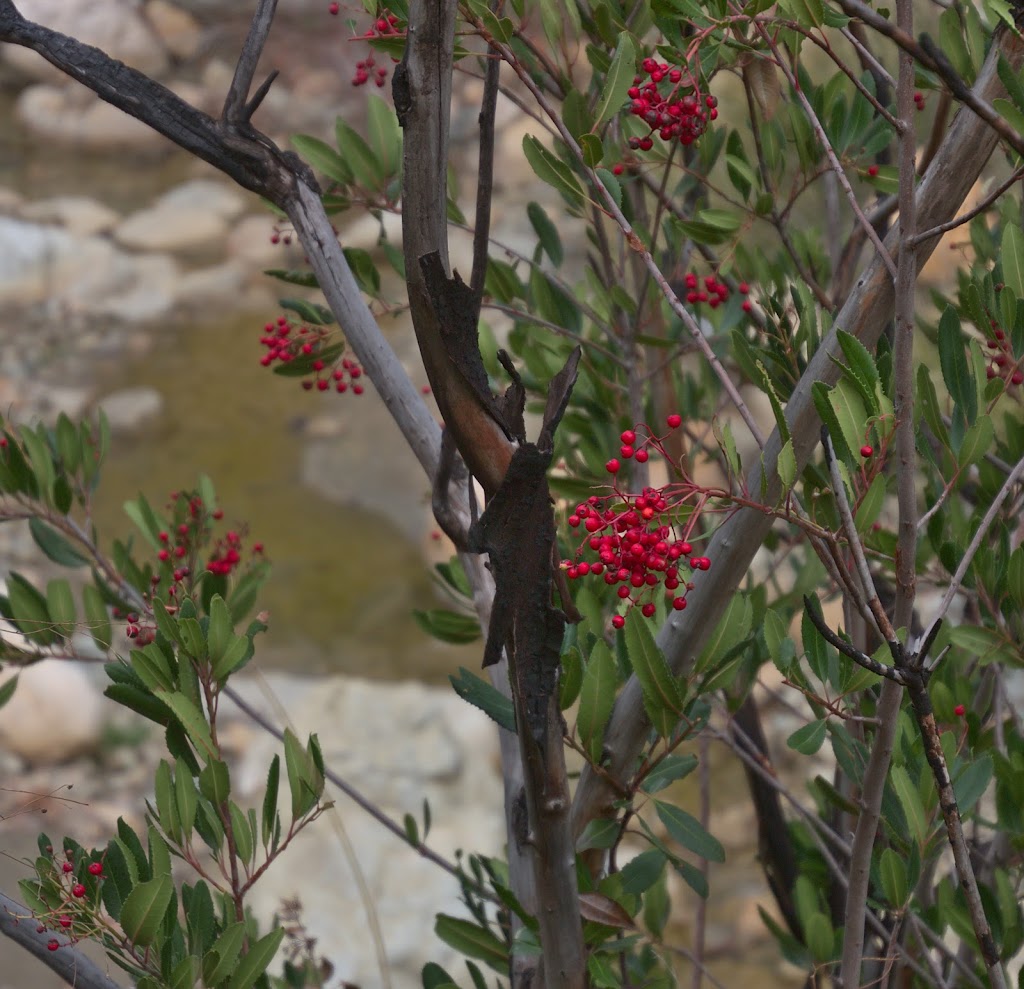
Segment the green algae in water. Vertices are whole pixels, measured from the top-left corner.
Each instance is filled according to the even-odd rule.
[[[427,638],[412,619],[412,609],[438,607],[437,594],[420,550],[386,515],[331,501],[304,485],[300,477],[307,440],[296,434],[296,423],[320,414],[343,417],[344,432],[328,443],[344,446],[345,489],[374,485],[374,463],[368,456],[386,454],[391,440],[366,439],[360,425],[366,405],[380,400],[368,390],[365,396],[305,393],[296,380],[278,377],[259,365],[259,335],[266,316],[235,316],[164,332],[148,355],[119,368],[116,377],[103,382],[102,395],[124,387],[153,386],[165,397],[162,415],[137,433],[115,435],[98,493],[95,517],[99,532],[123,538],[134,533],[120,506],[142,492],[157,510],[166,504],[169,492],[194,485],[200,472],[210,475],[216,488],[226,527],[249,526],[248,543],[260,540],[273,567],[257,606],[270,612],[269,631],[258,644],[260,665],[300,672],[342,672],[384,678],[414,677],[436,682],[459,666],[479,663],[480,646],[451,647]],[[427,489],[413,463],[401,496]]]

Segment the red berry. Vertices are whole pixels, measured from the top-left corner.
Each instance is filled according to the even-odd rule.
[[[738,290],[741,294],[745,295],[749,293],[750,289],[749,284],[745,282],[740,282],[738,286]]]
[[[628,459],[632,457],[634,453],[634,447],[627,445],[622,445],[620,448],[620,456],[624,458],[624,459]]]
[[[873,164],[867,170],[867,174],[872,177],[878,176],[879,170],[878,166]]]
[[[1019,385],[1024,383],[1024,373],[1017,371],[1012,374],[1010,381],[1014,385]]]
[[[673,429],[678,428],[682,422],[682,417],[678,414],[670,414],[667,418],[667,425]]]
[[[612,171],[614,175],[618,176],[623,174],[624,170],[624,164],[618,163],[613,166]]]
[[[94,862],[89,864],[88,871],[91,875],[96,876],[101,876],[103,868],[102,863],[98,862]]]
[[[328,7],[329,13],[334,16],[338,14],[340,10],[340,6],[338,2],[331,2]]]
[[[86,888],[83,884],[79,883],[74,885],[72,889],[72,893],[76,898],[80,898],[85,896],[86,892]]]
[[[606,464],[606,471],[612,474],[616,474],[620,469],[620,463],[618,459],[612,458]]]
[[[962,704],[958,704],[954,709],[955,716],[959,717],[963,717],[965,714],[965,706]]]
[[[625,623],[624,617],[620,615],[616,615],[612,617],[611,622],[614,628],[619,629],[623,628]]]
[[[646,449],[642,449],[635,452],[635,460],[639,463],[646,463],[649,457],[648,451]]]
[[[624,444],[631,445],[635,443],[636,437],[636,433],[632,430],[624,430],[620,436],[620,441]]]
[[[872,456],[874,452],[873,447],[868,444],[864,444],[860,449],[860,453],[863,458],[868,458]]]
[[[58,950],[60,946],[59,942],[55,939],[50,939],[47,943],[47,949],[52,952]]]
[[[653,617],[656,612],[656,608],[654,604],[649,602],[643,605],[641,610],[644,617],[650,618]]]
[[[748,313],[752,311],[752,303],[748,300],[744,300],[742,304],[741,303],[741,308],[743,311]]]
[[[630,588],[624,585],[619,587],[617,593],[618,597],[624,599],[630,596]]]
[[[62,870],[65,874],[69,873],[73,871],[73,865],[69,862],[64,862],[62,866]]]
[[[683,597],[677,597],[673,599],[672,606],[674,610],[680,611],[685,609],[687,605],[686,599]]]
[[[70,927],[72,923],[71,918],[66,915],[62,915],[59,919],[59,923],[62,928],[66,929]]]

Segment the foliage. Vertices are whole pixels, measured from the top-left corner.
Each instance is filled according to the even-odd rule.
[[[521,387],[529,411],[543,411],[549,383],[583,354],[550,454],[559,522],[561,608],[576,619],[562,634],[555,706],[565,745],[583,764],[574,809],[542,814],[526,799],[538,848],[560,827],[572,832],[577,888],[565,903],[528,902],[523,862],[471,856],[457,867],[467,914],[438,916],[435,934],[464,955],[475,987],[557,952],[551,925],[584,948],[581,972],[545,972],[546,986],[674,985],[671,876],[705,900],[716,895],[707,865],[726,856],[703,807],[691,815],[671,786],[701,768],[703,742],[716,738],[745,760],[764,865],[778,911],[763,916],[781,954],[818,983],[869,984],[891,975],[905,985],[1006,984],[1005,968],[1024,948],[1018,809],[1024,744],[1011,687],[1024,658],[1024,551],[1018,519],[1024,470],[1024,249],[1019,192],[1000,177],[1020,164],[1024,96],[1009,9],[999,4],[921,12],[942,50],[857,1],[571,3],[461,4],[455,71],[476,76],[501,59],[508,89],[536,125],[521,147],[538,191],[526,208],[535,246],[481,253],[479,353],[460,356],[480,396],[513,384],[491,417],[512,437],[503,416]],[[255,651],[260,619],[236,632],[254,606],[266,566],[243,560],[243,533],[218,534],[211,483],[173,499],[164,519],[142,498],[125,506],[142,540],[101,552],[88,516],[109,430],[60,418],[54,426],[7,426],[0,447],[3,517],[31,519],[32,538],[54,565],[91,569],[78,603],[66,578],[39,587],[12,573],[0,611],[22,638],[4,643],[4,659],[16,665],[72,651],[74,630],[87,626],[96,647],[111,651],[108,696],[164,727],[169,758],[160,764],[144,837],[123,824],[104,850],[42,840],[35,875],[21,889],[36,917],[76,938],[97,938],[142,987],[304,985],[308,971],[289,963],[282,981],[266,974],[285,929],[260,936],[243,903],[249,887],[321,811],[325,769],[316,740],[285,735],[286,813],[278,811],[281,765],[275,756],[262,809],[238,806],[217,736],[218,698]],[[325,212],[407,211],[401,122],[386,100],[370,96],[365,135],[339,118],[333,143],[301,135],[293,145],[323,178]],[[267,325],[265,364],[325,388],[367,375],[389,400],[401,387],[371,365],[352,325],[311,300],[286,298],[287,316]],[[918,136],[940,175],[951,175],[965,149],[945,137],[950,103],[975,101],[1003,142],[985,174],[992,188],[975,212],[959,217],[929,173],[915,183],[913,153]],[[460,669],[454,689],[532,751],[523,717],[548,700],[515,671],[520,621],[508,643],[513,685]],[[439,573],[456,607],[417,613],[422,628],[446,642],[473,641],[480,576],[467,575],[471,538]],[[775,678],[804,722],[787,739],[808,778],[780,783],[759,723],[760,681]],[[916,266],[949,228],[970,241],[955,277],[915,311]],[[415,285],[416,274],[382,229],[378,255],[347,250],[344,261],[378,313],[386,308],[378,262]],[[396,3],[368,33],[378,49],[400,56],[414,10]],[[452,228],[467,227],[468,205],[451,182],[445,212]],[[315,272],[268,271],[289,285],[316,287]],[[400,831],[420,849],[430,825],[408,817]],[[172,854],[199,874],[192,885],[171,880]],[[133,647],[122,657],[110,618],[123,616]],[[426,966],[424,987],[458,984],[443,968]],[[869,306],[896,281],[896,298],[880,320]],[[1002,95],[974,97],[967,87],[995,78]],[[604,785],[613,796],[584,806],[580,796]],[[955,597],[963,619],[942,624]],[[441,407],[453,431],[460,410]]]

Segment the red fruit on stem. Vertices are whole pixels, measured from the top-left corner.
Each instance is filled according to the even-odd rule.
[[[678,428],[682,422],[682,417],[678,414],[669,414],[666,421],[669,428],[673,429]]]
[[[873,455],[874,451],[872,446],[868,444],[864,444],[860,449],[860,453],[863,458],[869,458]]]

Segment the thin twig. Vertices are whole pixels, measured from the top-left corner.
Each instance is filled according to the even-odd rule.
[[[259,0],[249,31],[238,59],[232,81],[223,107],[223,119],[233,125],[247,123],[273,80],[273,74],[261,87],[262,94],[250,109],[247,105],[248,96],[262,52],[271,28],[278,0]]]
[[[473,245],[473,260],[470,285],[477,299],[481,299],[487,272],[494,162],[496,102],[499,90],[501,59],[490,55],[489,49],[485,56],[484,89],[478,123],[479,127],[478,178],[475,212],[475,225]],[[492,9],[498,9],[496,0],[492,4]]]
[[[991,208],[998,199],[1013,185],[1024,177],[1024,165],[1016,169],[1012,174],[974,208],[946,222],[916,234],[907,240],[908,246],[915,246],[922,241],[939,236],[968,222],[981,213]]]

